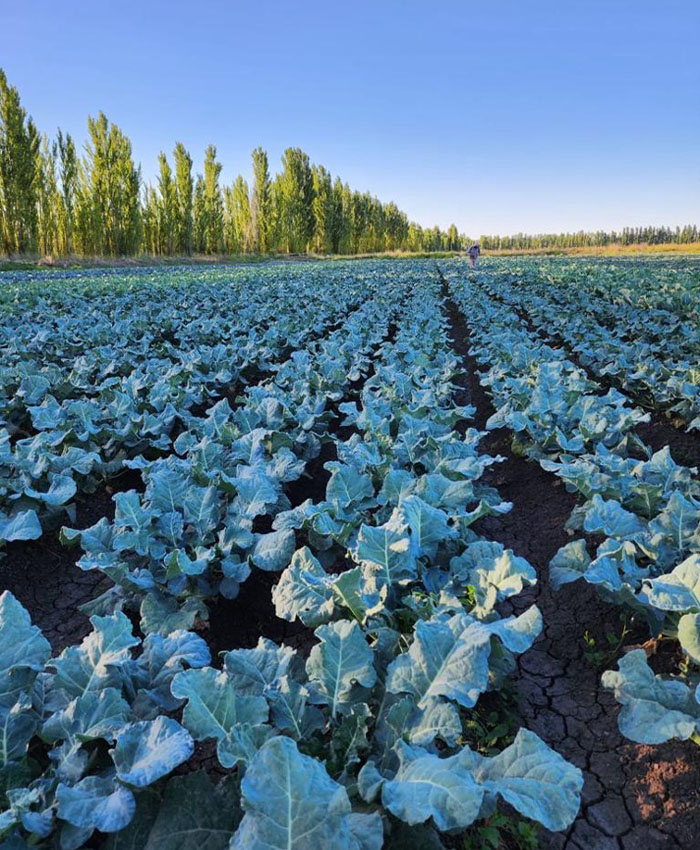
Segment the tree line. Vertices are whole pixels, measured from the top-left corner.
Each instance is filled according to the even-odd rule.
[[[122,130],[102,113],[88,119],[87,141],[81,155],[71,135],[59,129],[53,141],[40,132],[21,104],[19,93],[0,68],[0,251],[8,255],[40,253],[44,255],[126,256],[145,253],[168,256],[287,253],[355,254],[396,250],[421,251],[461,251],[467,240],[453,224],[447,231],[416,225],[393,203],[383,203],[368,193],[356,192],[321,165],[314,164],[300,148],[288,148],[283,154],[281,172],[271,176],[267,153],[260,147],[252,151],[252,183],[239,175],[231,185],[223,185],[216,146],[210,144],[205,151],[202,173],[194,174],[192,156],[179,141],[169,156],[160,153],[155,185],[144,185],[140,167],[134,161],[131,144]]]
[[[672,228],[651,226],[631,228],[625,228],[620,231],[601,231],[530,235],[520,233],[509,236],[481,236],[480,245],[483,250],[507,250],[554,249],[588,247],[601,247],[609,245],[654,244],[687,244],[700,241],[700,234],[696,225]]]
[[[169,157],[161,151],[155,183],[144,185],[140,167],[134,162],[130,139],[102,113],[88,119],[87,141],[80,153],[71,135],[59,129],[54,140],[40,133],[21,103],[19,94],[0,68],[0,252],[7,255],[40,254],[45,255],[122,256],[146,254],[169,256],[289,253],[357,254],[399,250],[418,252],[464,250],[471,241],[452,224],[446,231],[416,225],[393,203],[383,203],[369,193],[355,191],[321,165],[314,164],[300,148],[288,148],[283,154],[280,172],[272,176],[267,154],[261,147],[253,150],[251,182],[240,175],[229,185],[223,184],[216,146],[210,144],[205,151],[202,173],[194,173],[192,156],[179,141]],[[638,227],[609,232],[602,231],[550,234],[482,235],[481,250],[516,250],[600,247],[612,244],[684,244],[700,241],[697,225],[681,227]]]

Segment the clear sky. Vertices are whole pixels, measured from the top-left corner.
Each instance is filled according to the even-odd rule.
[[[41,130],[53,134],[59,125],[83,142],[87,115],[102,110],[129,135],[146,179],[153,179],[158,151],[183,140],[200,169],[205,145],[216,143],[227,183],[240,171],[248,175],[250,150],[260,144],[268,150],[274,170],[285,146],[297,146],[355,187],[394,202],[423,225],[455,223],[468,234],[620,228],[625,225],[700,223],[700,0],[400,0],[242,0],[189,0],[0,0],[0,62]]]

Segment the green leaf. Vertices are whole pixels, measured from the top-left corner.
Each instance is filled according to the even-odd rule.
[[[549,564],[549,579],[552,586],[556,591],[565,584],[582,578],[588,569],[591,560],[586,548],[586,541],[582,539],[577,539],[560,548]]]
[[[686,614],[680,618],[678,628],[678,639],[683,650],[696,664],[700,664],[700,613]]]
[[[118,778],[125,783],[139,788],[149,785],[168,773],[191,756],[194,750],[194,745],[190,734],[173,719],[160,715],[156,720],[134,723],[127,727],[118,735],[115,748],[111,752]]]
[[[645,744],[656,744],[676,738],[685,740],[700,732],[700,705],[689,688],[680,681],[663,679],[655,675],[648,665],[644,649],[631,651],[622,657],[618,664],[619,672],[610,670],[603,673],[602,682],[604,686],[613,690],[616,700],[623,705],[618,720],[620,730],[624,736],[635,742]]]
[[[367,568],[376,579],[378,585],[390,587],[396,582],[417,579],[415,556],[410,550],[410,538],[407,527],[395,516],[389,522],[377,527],[364,525],[360,528],[355,556],[362,566]]]
[[[41,538],[42,530],[38,517],[35,511],[31,509],[30,510],[20,511],[13,515],[8,516],[0,511],[0,542],[5,541],[31,540]]]
[[[42,737],[49,742],[56,742],[62,739],[84,741],[101,738],[112,741],[117,733],[129,720],[131,713],[128,703],[122,698],[120,690],[116,688],[106,688],[98,692],[90,691],[74,699],[63,709],[49,716],[41,730]]]
[[[284,571],[271,593],[277,616],[290,621],[298,617],[306,626],[313,628],[329,620],[333,613],[334,605],[333,580],[306,546],[295,552],[289,565]]]
[[[358,703],[353,705],[350,711],[333,729],[331,743],[331,758],[329,762],[333,765],[331,772],[335,775],[346,774],[360,761],[359,753],[366,751],[369,747],[367,736],[368,727],[373,715],[368,705],[364,703]]]
[[[49,473],[50,485],[48,491],[43,492],[27,486],[24,491],[27,496],[43,503],[51,507],[57,507],[66,503],[74,496],[77,490],[77,486],[71,475],[64,475],[53,473]]]
[[[347,711],[352,700],[352,693],[355,683],[368,688],[375,684],[376,674],[373,664],[373,654],[359,625],[354,621],[342,620],[318,627],[313,634],[321,641],[312,648],[306,667],[316,703],[329,706],[331,717],[335,717],[337,713]]]
[[[549,830],[560,831],[570,826],[578,813],[583,782],[583,773],[549,747],[534,733],[525,729],[520,729],[513,743],[493,758],[480,759],[474,770],[475,777],[487,793],[500,796],[521,814],[544,825]]]
[[[104,850],[225,850],[242,817],[235,777],[227,776],[215,786],[203,770],[168,779],[161,804],[158,796],[150,789],[143,790],[138,795],[136,812],[131,824],[123,831],[109,836],[104,845]]]
[[[510,550],[506,550],[501,543],[486,541],[478,541],[469,545],[458,558],[453,558],[450,562],[451,573],[461,584],[474,587],[478,610],[473,612],[475,616],[484,617],[490,614],[497,602],[521,592],[524,585],[536,583],[536,571],[524,558],[517,556]]]
[[[326,488],[326,500],[332,504],[336,512],[346,510],[352,505],[374,496],[374,490],[370,476],[365,473],[359,473],[353,467],[333,461],[327,463],[323,466],[332,473]]]
[[[622,508],[618,501],[612,500],[606,500],[595,494],[592,499],[587,510],[584,522],[584,530],[590,533],[603,534],[608,537],[614,537],[618,539],[628,539],[639,535],[646,529],[646,524],[634,514]]]
[[[241,786],[245,814],[231,844],[231,850],[318,850],[322,847],[337,850],[357,850],[358,844],[350,829],[349,816],[351,812],[350,802],[343,786],[332,780],[321,763],[315,759],[301,754],[292,740],[284,737],[276,737],[269,740],[259,751],[249,766]],[[375,831],[382,826],[375,821]]]
[[[434,558],[439,544],[445,540],[453,538],[457,535],[457,531],[448,525],[448,515],[443,511],[430,505],[414,494],[402,499],[399,509],[411,532],[411,551],[415,557],[423,557]]]
[[[251,557],[255,566],[266,571],[280,571],[288,565],[294,553],[296,543],[294,531],[289,528],[258,535]]]
[[[141,602],[140,611],[140,625],[143,633],[156,633],[166,636],[176,631],[192,629],[197,619],[208,619],[208,613],[205,603],[196,597],[190,596],[181,603],[174,597],[155,591],[146,594]]]
[[[106,833],[115,832],[124,828],[130,822],[135,810],[135,800],[131,791],[113,780],[97,776],[89,776],[72,786],[68,786],[62,783],[58,785],[56,796],[58,804],[58,816],[74,826],[86,829],[97,829]]]
[[[668,543],[678,556],[682,556],[689,550],[693,548],[693,543],[697,538],[700,521],[700,506],[697,502],[689,500],[676,490],[671,495],[664,509],[654,519],[649,522],[649,531],[653,535],[652,546],[658,545],[659,538]]]
[[[489,631],[463,614],[458,614],[446,621],[437,618],[429,621],[418,620],[414,628],[414,639],[408,652],[401,654],[389,665],[386,683],[387,689],[393,693],[409,693],[414,697],[419,707],[425,707],[432,698],[442,696],[455,701],[467,708],[472,707],[488,685],[488,660],[491,648]]]
[[[30,615],[9,590],[5,590],[0,597],[0,705],[9,707],[14,704],[19,693],[30,685],[38,672],[43,669],[51,654],[50,644],[43,636],[39,628],[32,625]]]
[[[695,612],[700,612],[700,555],[693,554],[675,567],[671,573],[649,580],[646,584],[641,596],[647,603],[664,611]]]
[[[267,721],[269,712],[267,702],[264,697],[239,694],[226,673],[210,668],[188,670],[178,673],[172,681],[171,690],[174,697],[188,701],[183,713],[183,724],[197,741],[213,738],[217,741],[217,751],[219,760],[224,767],[231,768],[236,764],[236,734],[241,732],[241,727],[259,726]]]
[[[224,667],[236,689],[240,694],[264,695],[280,686],[282,679],[288,674],[296,656],[296,651],[286,646],[278,646],[272,641],[266,638],[260,637],[257,646],[251,649],[239,649],[230,651],[224,655]]]
[[[459,755],[443,758],[416,747],[412,747],[400,741],[396,748],[401,763],[393,780],[384,782],[381,793],[383,805],[396,817],[411,825],[424,823],[432,818],[437,828],[443,831],[468,827],[477,818],[485,791],[477,784],[468,767],[463,764]]]
[[[120,667],[124,667],[131,659],[130,649],[139,644],[140,640],[133,635],[131,622],[125,614],[118,612],[112,616],[92,616],[93,631],[77,646],[67,647],[58,658],[51,661],[56,670],[54,687],[63,689],[70,698],[80,696],[90,690],[98,690],[107,687],[121,687]]]

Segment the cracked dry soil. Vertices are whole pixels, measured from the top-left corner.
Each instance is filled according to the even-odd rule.
[[[600,672],[585,657],[584,631],[596,638],[596,646],[606,645],[606,632],[620,633],[620,609],[602,602],[591,586],[579,582],[556,592],[547,583],[547,565],[557,549],[571,540],[563,527],[576,500],[553,474],[543,471],[539,464],[514,455],[510,450],[510,433],[503,429],[489,432],[481,445],[483,451],[504,456],[507,461],[490,468],[484,478],[514,505],[507,515],[482,519],[478,530],[528,559],[538,572],[538,584],[525,590],[504,613],[519,613],[535,602],[543,613],[544,631],[531,649],[519,658],[516,682],[521,722],[582,770],[585,778],[581,811],[567,833],[541,832],[540,850],[689,850],[700,847],[700,748],[689,742],[672,742],[658,746],[637,745],[622,738],[617,727],[618,708],[612,696],[600,683]],[[466,369],[461,380],[462,402],[476,406],[476,427],[483,429],[494,408],[477,375],[478,363],[469,354],[469,326],[454,302],[444,293],[454,346]]]
[[[67,646],[79,643],[91,630],[89,619],[77,609],[93,599],[112,584],[100,571],[82,571],[76,563],[83,553],[79,545],[70,549],[62,545],[59,538],[60,524],[54,529],[46,532],[37,540],[13,542],[6,545],[0,564],[0,592],[8,589],[29,612],[33,623],[40,628],[51,645],[54,654],[58,654]],[[114,507],[111,497],[113,490],[102,487],[98,492],[76,501],[76,518],[72,523],[67,516],[60,519],[66,526],[83,529],[92,525],[104,516],[113,519]],[[127,489],[134,476],[129,476],[119,489]]]

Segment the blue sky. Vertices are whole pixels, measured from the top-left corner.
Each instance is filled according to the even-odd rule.
[[[87,115],[101,109],[129,135],[146,179],[153,178],[158,151],[183,140],[199,168],[206,144],[216,143],[227,181],[248,170],[251,148],[264,145],[276,170],[283,148],[296,145],[357,188],[395,202],[422,225],[455,223],[468,234],[616,228],[626,225],[700,222],[700,3],[696,0],[557,0],[503,0],[420,2],[405,0],[202,2],[110,0],[0,0],[1,64],[42,131],[52,134],[59,125],[83,142]]]

